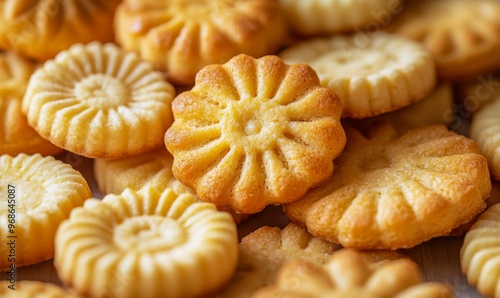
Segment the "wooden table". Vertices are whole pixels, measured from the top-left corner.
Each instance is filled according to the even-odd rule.
[[[473,287],[467,284],[465,276],[461,273],[459,261],[459,255],[463,237],[444,237],[434,239],[411,249],[401,251],[418,263],[427,281],[438,281],[452,286],[455,290],[456,296],[460,298],[473,298],[482,297]],[[239,226],[239,232],[241,237],[253,231],[263,225],[278,226],[283,227],[287,224],[287,220],[282,213],[280,207],[268,207],[262,212],[253,216]],[[18,280],[36,280],[55,283],[61,285],[51,260],[34,265],[25,267],[17,268]],[[65,153],[58,157],[63,161],[70,164],[84,175],[92,189],[95,197],[103,197],[97,189],[95,181],[92,174],[92,161],[69,153]]]

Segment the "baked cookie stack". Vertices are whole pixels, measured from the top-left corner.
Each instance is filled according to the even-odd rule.
[[[494,179],[500,179],[500,156],[497,152],[500,100],[498,77],[491,73],[500,70],[500,2],[493,0],[407,0],[300,1],[282,0],[150,0],[62,1],[55,0],[7,1],[0,3],[0,149],[0,191],[8,201],[0,207],[0,236],[15,235],[18,242],[15,262],[3,257],[11,252],[0,246],[0,271],[53,259],[56,274],[66,289],[38,282],[18,282],[19,292],[28,297],[36,292],[51,297],[393,297],[453,297],[453,289],[445,284],[425,281],[417,264],[398,250],[419,246],[432,238],[467,233],[461,255],[462,268],[470,283],[486,296],[498,297],[497,242],[495,231],[499,208],[491,200],[484,214]],[[59,153],[67,151],[93,168],[80,175]],[[276,228],[260,222],[267,213],[287,224]],[[237,225],[255,214],[246,227]]]

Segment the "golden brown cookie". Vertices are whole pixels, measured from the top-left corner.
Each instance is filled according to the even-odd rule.
[[[434,237],[448,234],[454,228],[469,221],[485,208],[485,199],[490,196],[491,184],[486,159],[479,154],[479,148],[475,142],[465,137],[449,131],[443,125],[427,126],[411,130],[401,136],[397,134],[395,128],[387,124],[375,126],[364,135],[352,128],[346,128],[348,142],[344,151],[335,161],[336,170],[330,179],[318,187],[310,191],[299,201],[285,206],[286,215],[294,222],[306,225],[309,232],[316,236],[348,247],[367,249],[392,249],[412,247]]]
[[[500,111],[500,93],[492,99],[490,103],[486,104],[475,113],[473,114],[470,129],[470,137],[477,142],[484,156],[487,158],[492,178],[496,180],[500,180],[500,155],[498,151],[498,147],[500,144],[500,118],[498,114]]]
[[[340,248],[340,246],[312,237],[306,230],[294,224],[290,224],[282,230],[276,227],[272,227],[264,226],[243,238],[239,246],[239,263],[235,274],[232,279],[220,293],[215,297],[220,298],[238,298],[249,297],[258,289],[270,285],[274,282],[278,269],[285,263],[290,260],[298,258],[304,260],[317,264],[324,264],[334,252]]]
[[[224,0],[202,1],[178,0],[161,1],[151,0],[125,0],[118,8],[115,20],[115,31],[117,35],[117,40],[124,48],[138,52],[144,58],[153,62],[156,67],[166,71],[168,77],[172,82],[180,84],[193,84],[196,73],[207,64],[224,63],[237,54],[243,53],[257,57],[269,54],[274,54],[283,43],[286,37],[286,23],[277,0]]]
[[[500,272],[498,269],[500,265],[499,259],[500,255],[500,204],[496,204],[488,209],[481,215],[476,223],[471,227],[470,231],[466,234],[462,248],[460,258],[462,270],[466,275],[469,283],[477,287],[478,291],[486,297],[500,297]]]
[[[444,80],[459,80],[476,77],[481,74],[490,72],[500,68],[500,17],[500,3],[495,0],[478,0],[474,1],[464,0],[420,0],[409,3],[402,15],[396,18],[388,30],[423,43],[433,55],[437,65],[437,72],[439,77]]]
[[[23,281],[16,281],[14,286],[8,280],[4,280],[0,282],[0,297],[7,298],[76,298],[81,297],[71,292],[50,283],[46,283],[35,281],[21,280]]]
[[[35,64],[11,52],[0,52],[0,151],[0,155],[7,154],[14,156],[20,153],[34,154],[39,152],[43,155],[55,155],[63,151],[62,150],[43,138],[29,126],[26,117],[22,112],[22,99],[32,73],[37,68]]]
[[[19,154],[15,157],[4,155],[0,156],[0,192],[2,196],[2,203],[0,207],[0,237],[9,244],[0,246],[0,255],[5,257],[0,258],[0,270],[5,271],[10,269],[12,264],[18,267],[32,264],[47,260],[54,256],[54,239],[56,230],[61,222],[68,218],[72,209],[83,204],[84,200],[91,197],[91,192],[87,183],[80,173],[67,164],[48,156]]]
[[[303,260],[295,260],[287,263],[280,269],[276,283],[255,293],[252,297],[257,298],[277,297],[300,298],[327,297],[331,298],[368,297],[378,298],[385,297],[410,298],[420,297],[433,298],[449,298],[454,297],[452,290],[443,284],[435,283],[425,283],[417,264],[405,258],[394,260],[371,260],[369,254],[365,254],[349,249],[344,249],[335,253],[328,262],[323,266]]]
[[[266,205],[291,202],[297,199],[313,186],[327,179],[333,171],[333,159],[340,153],[345,143],[345,136],[340,122],[341,102],[332,91],[321,87],[314,71],[307,65],[286,65],[277,56],[268,56],[258,59],[245,55],[239,55],[223,65],[210,65],[198,73],[194,88],[177,96],[172,105],[175,121],[165,135],[165,144],[174,157],[173,173],[182,183],[195,189],[201,200],[212,202],[219,206],[229,206],[238,212],[251,214],[262,210]]]
[[[0,2],[0,45],[1,49],[15,51],[22,55],[42,61],[55,57],[57,53],[68,48],[75,43],[87,43],[93,41],[109,42],[113,41],[112,21],[115,9],[120,0],[41,0],[22,1],[16,0],[5,0]]]
[[[196,195],[195,190],[180,183],[172,174],[172,170],[173,156],[164,148],[159,150],[134,157],[124,159],[110,160],[98,159],[94,160],[94,176],[100,191],[104,194],[114,193],[119,194],[127,188],[135,190],[139,190],[143,187],[152,187],[162,192],[165,188],[172,188],[177,194],[188,193]],[[239,214],[228,208],[217,208],[220,210],[229,212],[237,224],[249,216],[245,214]]]
[[[163,144],[163,135],[172,122],[170,106],[174,95],[174,88],[134,53],[128,53],[113,44],[102,44],[94,42],[86,45],[74,45],[69,50],[61,52],[55,59],[47,62],[32,75],[23,102],[23,110],[27,115],[29,124],[43,137],[59,147],[80,155],[92,158],[122,158],[139,154],[161,148]]]
[[[199,297],[217,290],[230,279],[236,268],[238,257],[238,239],[236,226],[228,213],[217,211],[214,204],[198,202],[195,196],[186,193],[178,195],[171,189],[166,189],[161,193],[153,188],[143,188],[139,193],[128,188],[120,195],[106,195],[103,200],[91,199],[86,201],[84,206],[73,211],[69,220],[65,221],[58,229],[55,242],[56,248],[54,263],[60,279],[81,294],[96,297],[113,297],[117,298],[134,297]],[[123,285],[119,289],[108,287],[117,278],[121,279]]]
[[[281,5],[285,14],[290,30],[298,34],[310,36],[319,35],[330,35],[335,33],[366,30],[376,30],[388,25],[394,14],[400,13],[403,8],[400,0],[331,0],[327,1],[321,0],[310,0],[306,1],[288,0],[280,0]]]

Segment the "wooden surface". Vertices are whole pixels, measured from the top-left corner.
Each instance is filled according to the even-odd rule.
[[[435,239],[411,249],[401,251],[418,263],[423,273],[426,280],[442,282],[452,286],[455,289],[456,297],[465,298],[471,298],[482,297],[474,288],[466,283],[465,276],[461,273],[459,261],[459,255],[463,237],[445,237]],[[282,227],[286,225],[287,221],[279,207],[268,207],[263,212],[253,216],[239,226],[239,232],[241,237],[264,225],[278,226]],[[18,280],[36,280],[55,283],[61,285],[51,260],[30,266],[17,268]],[[93,191],[95,197],[103,197],[97,190],[95,182],[92,175],[92,161],[69,153],[65,153],[58,157],[63,161],[70,164],[84,175],[87,179]]]

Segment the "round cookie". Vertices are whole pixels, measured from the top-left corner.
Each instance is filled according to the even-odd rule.
[[[486,104],[475,113],[473,114],[470,129],[470,137],[477,142],[483,155],[487,158],[492,178],[496,180],[500,180],[500,155],[498,151],[498,147],[500,144],[500,117],[497,116],[500,111],[500,93],[492,99],[490,103]]]
[[[236,272],[231,280],[215,297],[220,298],[238,298],[249,297],[258,289],[272,284],[275,280],[279,268],[287,262],[296,258],[309,261],[315,264],[324,264],[334,252],[340,249],[340,246],[313,237],[304,229],[294,224],[289,224],[285,228],[271,227],[265,226],[260,228],[243,238],[239,245],[239,262]]]
[[[0,297],[7,298],[72,298],[76,298],[81,297],[55,285],[50,283],[46,283],[35,281],[21,280],[23,281],[16,281],[14,288],[9,288],[9,286],[13,286],[6,280],[2,280],[4,281],[0,281]]]
[[[361,253],[355,250],[344,249],[335,253],[326,264],[322,266],[303,260],[296,260],[288,262],[280,269],[276,284],[260,290],[251,297],[256,298],[279,297],[307,298],[320,297],[338,298],[357,297],[387,297],[410,298],[418,297],[435,298],[454,298],[453,291],[443,284],[435,283],[425,283],[417,264],[410,260],[405,258],[393,260],[372,260],[369,253]]]
[[[327,179],[333,171],[333,159],[344,149],[345,137],[340,121],[341,102],[331,90],[319,86],[319,81],[314,71],[307,65],[286,65],[277,56],[268,56],[258,59],[245,55],[239,55],[223,65],[212,65],[206,67],[198,73],[193,89],[176,97],[172,105],[175,121],[165,134],[165,145],[174,157],[173,173],[182,183],[195,189],[201,200],[212,202],[219,206],[229,206],[237,212],[251,214],[261,211],[266,205],[291,202],[297,199],[313,186]]]
[[[112,24],[114,12],[120,0],[35,0],[31,1],[5,0],[0,2],[0,45],[1,49],[14,51],[20,54],[37,60],[44,61],[55,57],[57,53],[68,48],[75,43],[87,43],[93,41],[109,42],[113,40]]]
[[[134,53],[128,53],[113,44],[100,44],[95,42],[85,45],[74,45],[69,50],[61,52],[54,60],[47,61],[31,78],[23,102],[23,111],[27,114],[28,122],[40,135],[54,144],[71,152],[91,158],[123,158],[158,149],[163,146],[163,135],[172,122],[170,106],[174,95],[174,88]]]
[[[169,80],[178,84],[193,84],[196,73],[206,65],[220,63],[224,63],[237,54],[243,53],[257,57],[275,53],[284,42],[286,37],[286,22],[283,16],[277,0],[223,0],[201,1],[179,0],[160,1],[152,0],[125,0],[118,8],[115,20],[115,29],[117,40],[124,48],[139,52],[142,57],[153,62],[156,67],[165,71]]]
[[[329,35],[343,32],[380,29],[380,28],[388,25],[392,18],[392,15],[399,13],[403,8],[400,0],[310,0],[306,1],[288,0],[280,0],[281,5],[289,25],[291,31],[300,35],[312,36],[317,35]]]
[[[317,72],[322,86],[330,89],[336,93],[342,101],[343,110],[342,117],[365,118],[392,111],[411,104],[422,99],[432,91],[436,83],[435,72],[435,66],[431,54],[421,45],[411,40],[394,35],[383,33],[374,34],[369,40],[362,33],[346,36],[334,36],[303,41],[284,50],[279,56],[287,63],[307,63]]]
[[[161,193],[152,188],[143,188],[139,193],[128,188],[120,195],[106,195],[103,200],[91,199],[86,201],[83,207],[74,209],[69,220],[65,221],[58,229],[55,242],[56,248],[54,263],[60,279],[81,294],[96,297],[113,297],[117,298],[134,297],[200,297],[218,289],[230,279],[236,268],[238,257],[238,239],[236,226],[229,214],[217,211],[213,204],[197,202],[196,197],[190,194],[177,195],[172,189],[166,189]],[[108,285],[119,277],[122,287],[113,288]]]
[[[427,126],[411,130],[401,136],[397,135],[395,128],[387,124],[373,125],[372,130],[364,134],[350,127],[345,127],[348,141],[344,151],[335,161],[336,170],[330,179],[318,187],[310,191],[297,202],[285,205],[285,214],[294,222],[306,225],[309,232],[317,237],[338,243],[345,247],[368,249],[387,249],[410,248],[431,238],[448,234],[454,228],[469,221],[485,208],[485,199],[490,196],[491,182],[486,160],[480,153],[476,143],[465,137],[449,131],[443,125]]]
[[[455,80],[472,79],[479,75],[500,69],[500,20],[498,16],[500,12],[500,3],[495,0],[479,0],[475,1],[463,0],[420,0],[411,2],[406,8],[402,15],[395,19],[388,30],[420,42],[432,53],[436,62],[438,77],[444,80]]]
[[[35,64],[11,52],[0,52],[0,151],[0,155],[7,154],[14,156],[20,153],[34,154],[39,153],[43,155],[55,155],[63,151],[62,150],[43,138],[29,126],[26,117],[22,112],[22,99],[31,75],[36,68]]]
[[[172,173],[173,156],[164,148],[156,151],[124,159],[110,160],[98,159],[94,160],[94,176],[101,193],[106,194],[112,193],[119,194],[127,188],[135,190],[139,190],[143,187],[155,187],[158,191],[162,191],[166,188],[172,188],[177,194],[188,193],[196,195],[195,190],[182,184],[176,179]],[[231,208],[218,208],[219,210],[229,212],[237,224],[248,217],[248,215],[236,213]]]
[[[500,265],[499,261],[500,251],[500,204],[496,204],[485,211],[478,219],[465,236],[460,255],[460,259],[462,270],[465,274],[469,283],[477,287],[479,292],[487,297],[500,297],[500,281],[499,283],[500,274],[498,269]]]
[[[72,209],[83,204],[84,200],[91,197],[91,192],[87,183],[80,173],[67,164],[48,156],[19,154],[15,157],[4,155],[0,156],[0,191],[2,195],[0,199],[0,237],[9,243],[13,240],[14,252],[12,258],[8,256],[12,253],[10,244],[0,246],[0,255],[6,257],[0,259],[0,270],[9,270],[11,263],[18,267],[32,264],[47,260],[54,256],[54,237],[59,224],[68,217]]]

